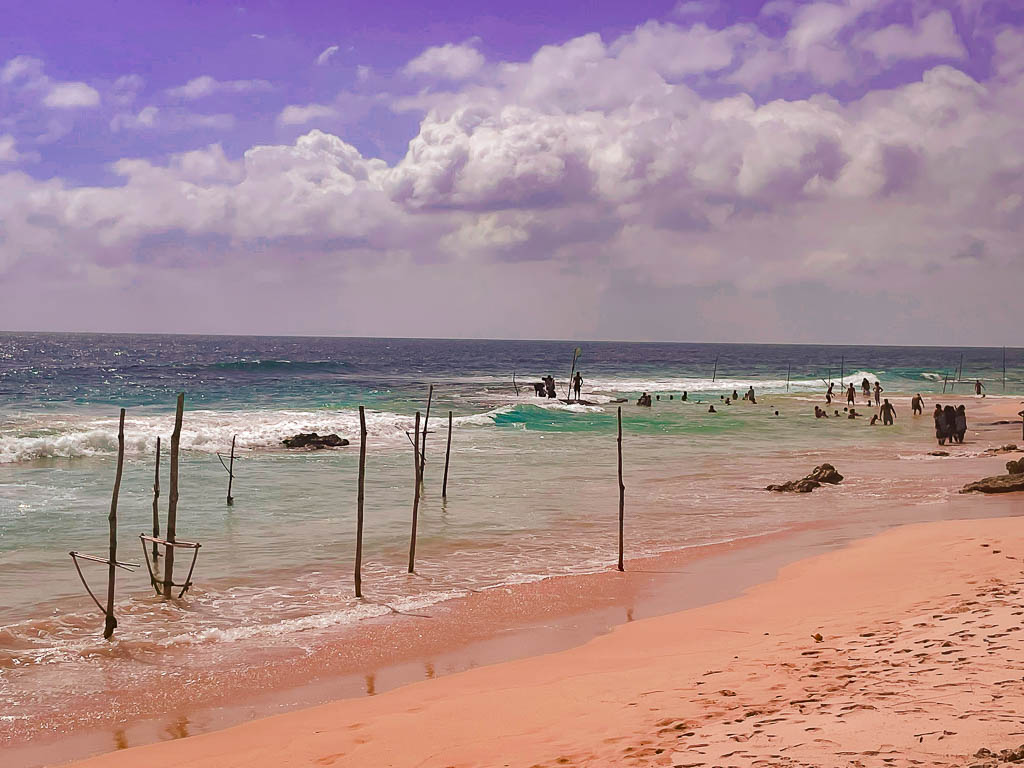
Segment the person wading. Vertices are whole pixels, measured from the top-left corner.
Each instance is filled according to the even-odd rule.
[[[883,425],[885,426],[892,425],[895,419],[895,408],[886,398],[881,406],[880,412],[882,417]]]

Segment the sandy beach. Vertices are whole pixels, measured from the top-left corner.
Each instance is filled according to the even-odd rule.
[[[991,760],[971,757],[982,747],[997,751],[1024,743],[1024,657],[1021,551],[1024,535],[1019,519],[1008,518],[910,525],[783,568],[776,579],[722,603],[623,625],[581,647],[414,684],[368,699],[343,701],[253,722],[211,734],[112,753],[75,765],[108,768],[143,764],[151,766],[453,766],[664,765],[696,767],[719,765],[984,765]]]

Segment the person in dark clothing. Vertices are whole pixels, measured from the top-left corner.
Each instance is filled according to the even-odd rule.
[[[745,397],[751,404],[756,404],[755,394],[753,386],[750,386],[746,394],[745,393]]]
[[[575,400],[578,402],[580,399],[580,393],[583,381],[581,373],[577,371],[574,375],[572,383],[575,396]]]
[[[976,380],[975,385],[975,394],[978,396],[982,396],[982,391],[984,387],[980,380]]]
[[[869,380],[865,377],[862,381],[861,386],[863,394],[866,400],[870,403],[871,393],[871,386]]]
[[[552,399],[556,398],[555,381],[553,377],[549,375],[550,376],[545,377],[544,381],[546,389],[546,393],[548,398]]]
[[[956,441],[961,444],[964,442],[967,426],[966,413],[965,406],[962,404],[956,408],[955,421],[955,431]]]
[[[936,404],[933,412],[933,416],[936,438],[940,446],[944,445],[948,435],[948,430],[946,424],[946,418],[941,404]]]
[[[882,417],[883,425],[884,426],[892,425],[895,418],[895,409],[888,399],[885,399],[881,407],[880,412]]]
[[[829,382],[826,394],[826,404],[831,404],[832,400],[834,396],[834,384]]]
[[[956,433],[956,409],[951,405],[946,405],[943,409],[947,438],[950,444],[955,443]]]
[[[847,393],[847,397],[848,405],[853,406],[855,403],[855,389],[853,383],[848,386]]]

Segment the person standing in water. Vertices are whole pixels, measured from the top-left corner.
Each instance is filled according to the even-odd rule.
[[[583,381],[581,374],[578,370],[574,375],[572,384],[575,395],[575,399],[578,403],[580,399],[580,393]]]
[[[963,444],[967,428],[967,424],[965,406],[962,404],[956,408],[955,419],[955,437],[958,444]]]
[[[944,446],[948,433],[946,423],[945,414],[941,405],[937,403],[933,412],[933,416],[935,431],[935,435],[939,445]]]
[[[874,385],[874,393],[875,403],[876,407],[880,405],[882,391],[884,391],[880,383],[877,379]]]
[[[911,401],[912,411],[915,416],[923,414],[923,397],[918,393],[912,397]]]
[[[885,426],[892,425],[895,418],[895,409],[888,399],[885,399],[880,410],[884,427]]]
[[[832,400],[834,396],[834,383],[829,382],[826,394],[826,404],[831,404]]]
[[[952,444],[956,442],[956,409],[951,405],[946,405],[943,409],[947,440]]]
[[[847,390],[847,399],[849,407],[855,405],[855,390],[854,385],[852,381]]]
[[[870,405],[871,393],[871,386],[869,381],[866,377],[862,380],[861,387],[862,391],[865,398]]]
[[[982,390],[984,389],[984,385],[979,381],[981,380],[976,380],[975,385],[975,394],[978,396],[984,396]]]
[[[745,398],[751,403],[756,404],[755,393],[752,384],[745,395]]]

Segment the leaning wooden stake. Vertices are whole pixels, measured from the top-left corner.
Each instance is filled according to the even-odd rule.
[[[442,498],[446,498],[448,474],[450,458],[450,454],[452,430],[453,412],[449,410],[448,417],[447,446],[446,445],[445,464],[443,477],[442,494]]]
[[[357,491],[357,521],[356,544],[354,574],[355,596],[361,599],[361,568],[364,513],[364,486],[367,432],[364,407],[359,405],[360,434],[359,469]]]
[[[715,382],[717,374],[717,367],[719,358],[716,355],[716,359],[714,365],[713,373],[713,377],[712,381]]]
[[[617,443],[618,461],[619,507],[618,552],[618,562],[617,567],[620,572],[624,570],[624,489],[622,466],[622,409],[619,405],[617,414],[618,430]]]
[[[1006,350],[1005,345],[1002,349],[1002,388],[1005,392],[1006,374]]]
[[[163,586],[163,597],[168,600],[171,596],[173,587],[174,544],[176,535],[176,516],[178,497],[179,452],[184,402],[184,393],[179,393],[176,406],[175,423],[171,441],[170,472],[170,485],[166,540],[168,544],[166,548]]]
[[[231,494],[233,478],[233,464],[235,449],[236,435],[233,435],[228,470],[229,478],[226,503],[229,506],[233,505],[233,498]]]
[[[420,498],[421,476],[420,469],[419,444],[420,422],[420,412],[417,411],[415,416],[414,437],[413,441],[414,453],[414,466],[415,476],[410,545],[408,567],[408,573],[414,573],[418,515],[418,507]]]
[[[423,481],[425,465],[425,457],[427,434],[427,426],[429,419],[432,397],[433,385],[430,385],[428,393],[428,399],[422,432],[422,447],[420,451],[418,470],[420,482]]]
[[[156,456],[154,476],[152,512],[153,526],[153,535],[154,539],[159,538],[160,528],[158,502],[160,494],[160,461],[161,439],[158,435],[156,442]],[[152,556],[155,563],[159,556],[159,551],[158,544],[154,541],[152,544]]]
[[[791,363],[787,363],[787,378],[786,389],[788,393],[790,390],[791,364]]]
[[[104,638],[109,639],[113,634],[117,624],[114,614],[114,603],[117,554],[117,504],[122,475],[124,455],[124,422],[126,410],[122,408],[120,412],[118,439],[118,458],[109,516],[109,557],[107,595]]]

